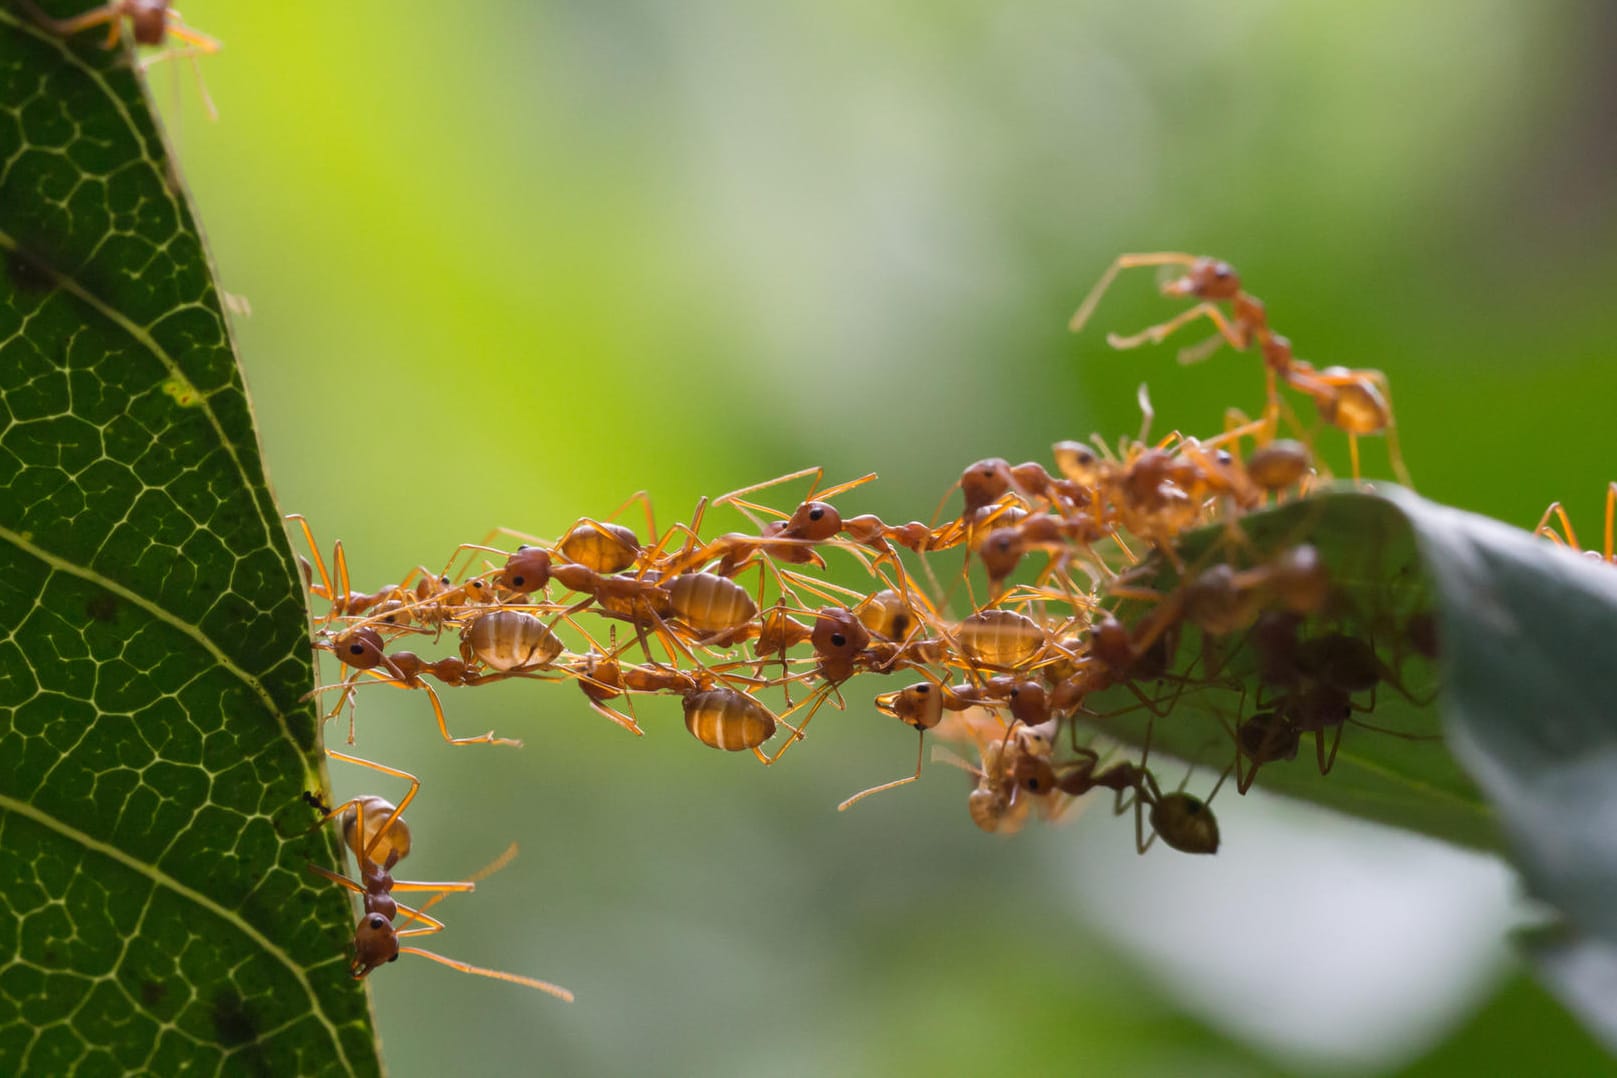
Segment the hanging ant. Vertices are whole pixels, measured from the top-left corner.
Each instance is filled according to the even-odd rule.
[[[415,954],[463,972],[533,987],[570,1003],[574,997],[568,990],[538,979],[473,965],[413,946],[400,945],[403,939],[443,931],[445,924],[424,912],[451,894],[473,892],[476,883],[502,868],[517,854],[515,843],[488,866],[464,881],[434,883],[396,880],[391,871],[411,850],[411,836],[401,812],[419,791],[420,781],[407,772],[339,753],[329,753],[334,758],[409,780],[412,789],[397,807],[378,797],[353,798],[327,817],[340,813],[345,844],[356,854],[359,883],[311,862],[309,870],[361,896],[363,914],[355,929],[350,972],[355,979],[363,978],[378,966],[396,960],[402,954]],[[410,907],[394,899],[394,891],[430,893],[431,897],[419,907]],[[420,927],[399,929],[393,922],[400,914]]]

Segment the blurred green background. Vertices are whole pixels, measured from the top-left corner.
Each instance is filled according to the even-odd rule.
[[[1169,313],[1146,270],[1122,279],[1084,336],[1067,335],[1066,318],[1109,261],[1124,250],[1193,250],[1230,258],[1306,358],[1386,370],[1416,483],[1425,495],[1531,527],[1552,497],[1597,533],[1617,384],[1609,310],[1617,266],[1617,8],[1605,3],[820,3],[349,3],[192,1],[184,13],[227,47],[202,65],[222,120],[207,123],[185,63],[152,71],[225,287],[252,304],[235,326],[278,498],[349,549],[359,587],[375,587],[500,525],[552,536],[646,488],[664,525],[710,495],[814,463],[832,480],[879,471],[843,508],[924,520],[964,465],[986,455],[1045,460],[1055,439],[1137,431],[1136,384],[1149,380],[1159,430],[1214,431],[1226,406],[1259,407],[1263,382],[1253,358],[1227,354],[1183,370],[1170,348],[1113,354],[1103,331],[1132,331]],[[567,984],[577,1005],[407,959],[373,977],[382,1041],[393,1073],[738,1074],[1081,1072],[1140,1074],[1599,1072],[1611,1064],[1510,958],[1504,933],[1526,918],[1512,873],[1494,861],[1271,801],[1219,799],[1225,846],[1215,860],[1133,852],[1131,828],[1102,811],[1003,841],[970,826],[963,777],[944,768],[840,816],[836,802],[911,766],[913,734],[863,705],[882,685],[854,682],[849,712],[821,717],[812,740],[771,770],[694,744],[672,707],[642,711],[650,736],[637,741],[591,714],[573,688],[513,683],[444,693],[454,730],[523,736],[524,751],[442,746],[420,694],[367,690],[357,751],[422,775],[409,876],[453,879],[520,841],[522,857],[469,898],[445,903],[441,952]],[[367,773],[333,767],[338,794],[392,792]]]

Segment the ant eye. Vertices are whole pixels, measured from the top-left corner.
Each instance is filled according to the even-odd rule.
[[[374,930],[380,930],[387,926],[387,920],[378,914],[371,916],[368,923],[370,928]]]
[[[363,645],[356,643],[350,645],[349,650],[351,654],[358,655],[363,654],[365,650]]]
[[[389,962],[393,962],[397,961],[399,956],[398,954],[393,954],[388,960]]]
[[[840,633],[834,633],[831,637],[831,642],[833,646],[839,648],[845,646],[847,642],[846,637]]]
[[[447,587],[451,582],[449,577],[447,575],[440,577],[440,584]]]
[[[512,578],[514,587],[522,587],[525,582],[525,577],[521,576],[516,576]]]
[[[811,520],[818,521],[824,516],[824,509],[816,508],[810,512],[809,516]]]
[[[916,692],[923,695],[929,693],[931,687],[930,684],[923,684],[915,687]]]

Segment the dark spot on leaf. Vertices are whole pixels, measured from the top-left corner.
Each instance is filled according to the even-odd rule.
[[[165,997],[168,991],[166,986],[156,982],[147,980],[142,982],[139,989],[139,993],[142,1003],[149,1007],[153,1007]]]
[[[250,1043],[256,1040],[259,1034],[258,1024],[242,999],[234,993],[227,992],[215,997],[212,1012],[215,1033],[220,1044],[227,1047],[234,1047]]]
[[[20,292],[48,292],[54,288],[54,279],[38,264],[21,252],[14,251],[7,253],[6,262],[7,275],[13,286]]]
[[[110,622],[114,619],[119,608],[119,600],[109,592],[101,592],[89,601],[85,607],[85,615],[93,620],[100,622]]]

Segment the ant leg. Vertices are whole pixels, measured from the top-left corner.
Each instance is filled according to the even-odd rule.
[[[838,686],[828,681],[825,685],[785,713],[781,718],[791,714],[812,700],[813,704],[808,713],[773,756],[764,757],[760,752],[760,757],[766,766],[772,765],[778,761],[792,745],[804,738],[804,731],[814,716],[827,699],[838,690]]]
[[[1604,560],[1610,563],[1614,562],[1614,521],[1617,521],[1617,482],[1610,482],[1608,488],[1605,511]]]
[[[714,499],[712,503],[715,507],[735,502],[740,496],[771,488],[775,486],[808,476],[815,476],[810,490],[816,489],[823,478],[823,467],[811,467],[767,480],[729,492]]]
[[[302,514],[287,514],[284,519],[288,521],[296,521],[301,530],[313,560],[313,566],[321,580],[321,590],[317,591],[309,581],[309,591],[318,597],[329,600],[333,598],[333,591],[325,562],[314,539],[309,522]],[[305,573],[306,579],[308,575],[307,569]],[[305,567],[310,563],[305,562]]]
[[[333,569],[338,591],[331,598],[333,605],[333,613],[339,609],[347,612],[351,599],[352,591],[345,551],[340,539],[334,542]]]
[[[1336,726],[1334,735],[1328,755],[1325,748],[1325,734],[1323,730],[1314,731],[1316,749],[1316,754],[1321,776],[1328,775],[1334,764],[1342,739],[1345,723]]]
[[[311,871],[342,887],[362,896],[367,894],[366,889],[361,885],[343,876],[311,862],[307,866]]]
[[[1146,266],[1193,265],[1198,257],[1186,253],[1164,252],[1123,254],[1113,261],[1085,298],[1069,321],[1069,332],[1077,333],[1083,328],[1112,282],[1121,270]]]
[[[514,983],[537,989],[569,1003],[574,1001],[574,993],[555,984],[524,976],[473,965],[412,946],[401,946],[398,952],[420,956],[462,972]],[[397,933],[401,936],[413,934],[414,929]]]
[[[648,491],[640,490],[631,495],[607,516],[607,521],[612,521],[627,508],[636,502],[641,502],[646,520],[648,536],[654,536],[658,534],[655,524],[653,503]]]
[[[1569,519],[1560,501],[1554,501],[1548,506],[1534,530],[1533,534],[1551,541],[1559,546],[1568,546],[1575,550],[1579,547]],[[1558,515],[1566,540],[1549,526],[1550,517]]]
[[[832,498],[863,485],[878,478],[878,474],[872,472],[829,488],[817,491],[818,479],[804,500],[809,501],[828,501]]]
[[[31,0],[20,0],[21,6],[27,8],[34,19],[55,34],[66,37],[103,24],[109,24],[109,36],[103,47],[109,49],[115,47],[121,36],[122,6],[117,0],[70,18],[59,20],[48,15]]]
[[[419,688],[427,693],[433,709],[440,732],[445,741],[453,745],[482,744],[493,744],[520,748],[522,744],[521,740],[496,737],[492,730],[477,737],[456,738],[451,736],[447,729],[446,718],[437,693],[424,681],[418,681],[416,685],[405,684],[388,679],[383,679],[385,683],[406,689]]]
[[[1384,372],[1373,370],[1363,370],[1354,373],[1362,375],[1371,381],[1380,392],[1386,407],[1386,436],[1389,461],[1398,482],[1412,490],[1414,485],[1401,450],[1389,382]]]
[[[1222,332],[1216,332],[1209,337],[1195,345],[1182,348],[1177,357],[1177,362],[1182,366],[1189,366],[1199,364],[1214,355],[1223,346],[1227,343],[1227,339]]]
[[[1238,351],[1244,351],[1247,345],[1246,341],[1225,316],[1214,301],[1204,301],[1166,322],[1150,327],[1136,334],[1127,336],[1111,333],[1107,337],[1108,346],[1118,350],[1133,349],[1146,343],[1159,344],[1167,337],[1186,324],[1199,318],[1206,318],[1214,323],[1220,337]]]
[[[918,731],[919,737],[917,767],[914,775],[864,790],[841,803],[837,807],[839,812],[845,811],[853,805],[871,795],[917,781],[921,775],[924,757],[924,729]]]
[[[765,523],[754,512],[771,515],[778,519],[789,519],[790,514],[742,500],[742,496],[812,475],[811,491],[816,489],[823,478],[823,467],[810,467],[732,491],[713,499],[712,506],[731,505],[761,531]]]

